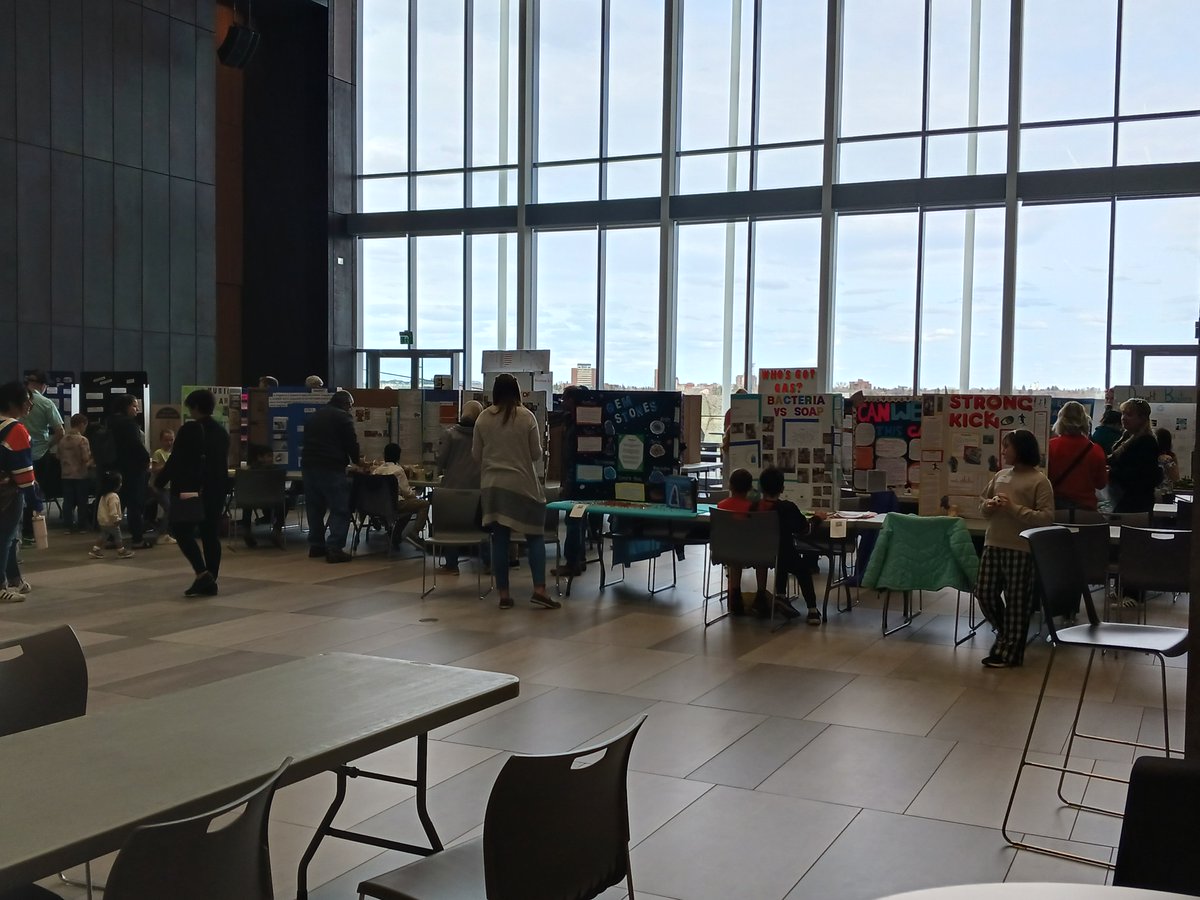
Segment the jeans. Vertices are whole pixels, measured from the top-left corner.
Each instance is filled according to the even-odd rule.
[[[85,528],[89,523],[89,499],[91,479],[63,479],[62,485],[63,491],[61,514],[61,523],[65,529]]]
[[[146,471],[122,472],[122,486],[119,493],[122,505],[126,510],[128,524],[131,535],[131,541],[134,546],[142,545],[144,538],[144,511],[146,503],[147,480],[148,476]]]
[[[311,548],[338,550],[344,549],[350,524],[350,505],[351,483],[344,470],[320,469],[304,469],[303,479],[309,528],[308,540]],[[328,540],[325,534],[328,528]]]
[[[18,493],[5,509],[0,510],[0,571],[8,582],[19,585],[22,581],[17,560],[24,506],[24,496]]]
[[[457,568],[461,557],[461,551],[463,548],[456,546],[449,546],[444,548],[445,563],[448,568]],[[491,545],[490,540],[480,545],[480,563],[486,566],[490,566],[491,554]]]
[[[493,568],[493,575],[497,589],[505,593],[509,587],[509,569],[507,562],[509,555],[509,545],[511,538],[511,528],[494,523],[491,527],[492,535],[492,559],[498,562]],[[545,550],[544,533],[525,535],[528,551],[529,564],[534,585],[544,585],[546,580],[545,571]]]

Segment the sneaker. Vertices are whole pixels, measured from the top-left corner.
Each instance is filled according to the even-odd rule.
[[[814,607],[807,610],[807,624],[811,626],[820,626],[823,621],[821,613]]]
[[[22,580],[16,584],[8,583],[7,589],[23,595],[27,595],[31,592],[32,588],[31,584],[26,581]]]
[[[117,550],[117,557],[121,559],[126,559],[133,558],[135,554],[133,550],[123,547],[122,547]]]
[[[1134,597],[1126,596],[1121,598],[1119,605],[1123,608],[1135,608],[1138,604],[1138,600]]]
[[[195,578],[192,584],[184,593],[184,597],[191,597],[207,595],[215,595],[217,592],[217,582],[209,572],[204,572]]]
[[[344,550],[338,549],[327,550],[326,557],[326,561],[331,564],[340,563],[346,563],[352,560],[351,554],[347,553]]]
[[[36,546],[36,540],[33,538],[29,538],[23,537],[21,540],[21,546],[25,548],[32,548]]]
[[[104,559],[104,554],[99,546],[95,546],[89,551],[88,556],[93,559]]]
[[[6,588],[0,591],[0,603],[16,603],[23,602],[26,598],[23,594]]]
[[[444,564],[437,567],[437,571],[439,574],[451,576],[460,576],[460,571],[457,566],[452,567]]]
[[[514,602],[511,596],[506,597],[500,597],[498,605],[500,609],[510,609],[514,607]]]
[[[981,661],[983,666],[990,668],[1007,668],[1011,665],[1001,657],[996,655],[990,655]]]
[[[547,595],[539,594],[535,592],[531,596],[530,601],[533,605],[547,609],[559,609],[563,605],[559,601]]]
[[[162,541],[164,544],[173,545],[177,543],[176,539],[174,539],[171,535],[167,534],[162,537]]]
[[[327,554],[324,547],[319,547],[314,545],[310,545],[308,553],[309,558],[326,558]]]

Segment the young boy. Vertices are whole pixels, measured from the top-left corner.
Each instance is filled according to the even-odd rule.
[[[753,487],[753,477],[747,469],[739,468],[731,473],[729,482],[730,496],[718,502],[718,508],[738,513],[746,513],[762,508],[748,497]],[[728,571],[728,599],[730,615],[743,617],[747,612],[741,590],[742,567],[729,566]],[[767,567],[755,568],[756,580],[755,613],[761,618],[769,617],[771,598],[766,589],[767,581]]]
[[[104,558],[102,547],[104,539],[111,540],[116,547],[118,558],[125,559],[131,558],[135,555],[133,551],[124,546],[120,525],[122,516],[121,500],[119,494],[122,484],[122,475],[116,472],[109,472],[102,476],[100,497],[97,508],[97,519],[104,537],[93,546],[88,555],[95,560]]]
[[[428,501],[419,498],[409,485],[406,474],[400,465],[401,449],[397,443],[389,443],[384,448],[384,462],[375,466],[372,470],[372,474],[381,475],[393,475],[397,482],[399,501],[398,510],[401,517],[411,516],[399,539],[407,540],[423,552],[425,548],[419,537],[427,522],[429,505]]]
[[[795,547],[794,537],[810,534],[812,527],[812,521],[804,515],[792,501],[780,499],[785,485],[782,470],[770,466],[761,473],[759,481],[762,495],[759,505],[759,509],[774,509],[779,516],[780,530],[780,539],[775,580],[775,609],[789,619],[800,615],[786,596],[788,574],[796,578],[807,607],[807,623],[811,626],[821,626],[822,618],[816,604],[816,596],[809,566]]]
[[[251,444],[247,447],[248,469],[257,469],[272,468],[274,464],[274,456],[271,448],[265,445]],[[282,531],[286,517],[286,502],[281,502],[269,510],[272,521],[271,544],[280,549],[286,549]],[[248,548],[257,548],[257,539],[253,532],[253,508],[242,508],[243,539]]]
[[[70,418],[70,428],[57,445],[57,451],[62,471],[62,486],[61,523],[64,529],[74,534],[83,531],[89,524],[89,497],[91,485],[91,468],[93,463],[89,440],[84,436],[88,425],[88,417],[82,413],[77,413]]]

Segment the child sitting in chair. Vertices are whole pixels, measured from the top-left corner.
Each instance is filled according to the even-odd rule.
[[[407,540],[423,552],[425,547],[419,536],[426,526],[428,516],[429,502],[418,497],[409,484],[406,473],[400,464],[401,448],[397,443],[389,443],[384,448],[384,462],[373,467],[372,474],[381,475],[393,475],[397,482],[399,500],[398,511],[401,517],[410,516],[410,519],[398,539]]]
[[[759,509],[758,504],[750,499],[749,494],[753,487],[753,478],[749,471],[740,467],[732,472],[729,480],[730,496],[718,502],[718,509],[727,510],[737,513],[746,513]],[[728,606],[730,614],[734,616],[745,616],[747,612],[741,589],[742,567],[728,566]],[[767,592],[767,567],[759,567],[755,569],[756,581],[755,611],[759,618],[767,618],[770,614],[771,595]]]
[[[823,618],[817,608],[815,590],[811,575],[811,567],[796,549],[794,538],[807,535],[811,532],[813,523],[791,500],[780,499],[785,485],[783,471],[769,466],[761,474],[759,480],[762,495],[758,509],[774,509],[779,516],[780,539],[775,579],[775,599],[776,609],[789,619],[800,615],[787,597],[787,579],[789,574],[796,578],[807,608],[807,623],[812,626],[821,626]],[[823,518],[822,513],[816,512],[816,517]]]

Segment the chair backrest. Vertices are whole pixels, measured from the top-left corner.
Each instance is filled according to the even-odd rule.
[[[396,520],[398,513],[398,483],[394,475],[386,474],[376,475],[357,472],[353,477],[351,504],[352,513],[365,517],[374,517],[390,522]]]
[[[281,467],[272,467],[237,469],[234,479],[234,506],[241,509],[268,508],[285,503],[285,494],[286,470]]]
[[[439,531],[453,532],[476,531],[480,529],[479,513],[480,505],[480,491],[472,489],[454,489],[438,488],[433,490],[430,502],[430,535],[436,537]]]
[[[544,538],[547,543],[557,543],[560,539],[559,535],[560,513],[562,511],[555,509],[547,509],[544,524]]]
[[[1059,525],[1024,530],[1020,535],[1029,541],[1034,562],[1037,584],[1044,610],[1052,611],[1073,608],[1077,599],[1081,599],[1090,624],[1098,625],[1100,621],[1095,608],[1079,556],[1076,538],[1069,528]],[[1057,643],[1058,637],[1052,614],[1047,614],[1045,619],[1052,641]]]
[[[237,898],[241,900],[270,900],[274,898],[268,844],[268,816],[275,788],[291,760],[290,756],[272,775],[250,793],[217,809],[184,819],[139,827],[132,833],[116,857],[105,890],[106,900],[213,900],[217,898]],[[232,813],[242,807],[232,820],[213,821]]]
[[[1074,536],[1076,549],[1086,582],[1090,585],[1106,584],[1109,574],[1108,570],[1111,546],[1109,525],[1103,521],[1096,524],[1076,524],[1067,526]]]
[[[1141,590],[1190,591],[1190,557],[1191,531],[1130,527],[1122,525],[1120,532],[1120,545],[1118,561],[1122,589]]]
[[[1071,508],[1072,509],[1055,509],[1053,521],[1059,524],[1089,524],[1107,523],[1108,519],[1105,514],[1096,510],[1092,510]]]
[[[1181,529],[1186,529],[1190,530],[1192,527],[1192,518],[1193,502],[1191,498],[1176,497],[1176,508],[1175,527]]]
[[[710,557],[713,564],[746,567],[774,566],[777,561],[780,538],[778,513],[772,510],[742,513],[713,507],[710,511]]]
[[[557,900],[594,897],[627,876],[629,832],[627,785],[627,769],[633,743],[645,716],[623,733],[602,744],[553,756],[512,756],[503,767],[492,790],[485,813],[483,843],[486,896],[491,900]]]
[[[1200,854],[1195,853],[1195,836],[1200,827],[1200,761],[1142,756],[1136,760],[1131,772],[1113,878],[1113,885],[1192,895],[1200,894]]]
[[[85,656],[74,631],[66,624],[51,630],[0,643],[0,735],[7,735],[84,715],[87,710],[88,674]]]

